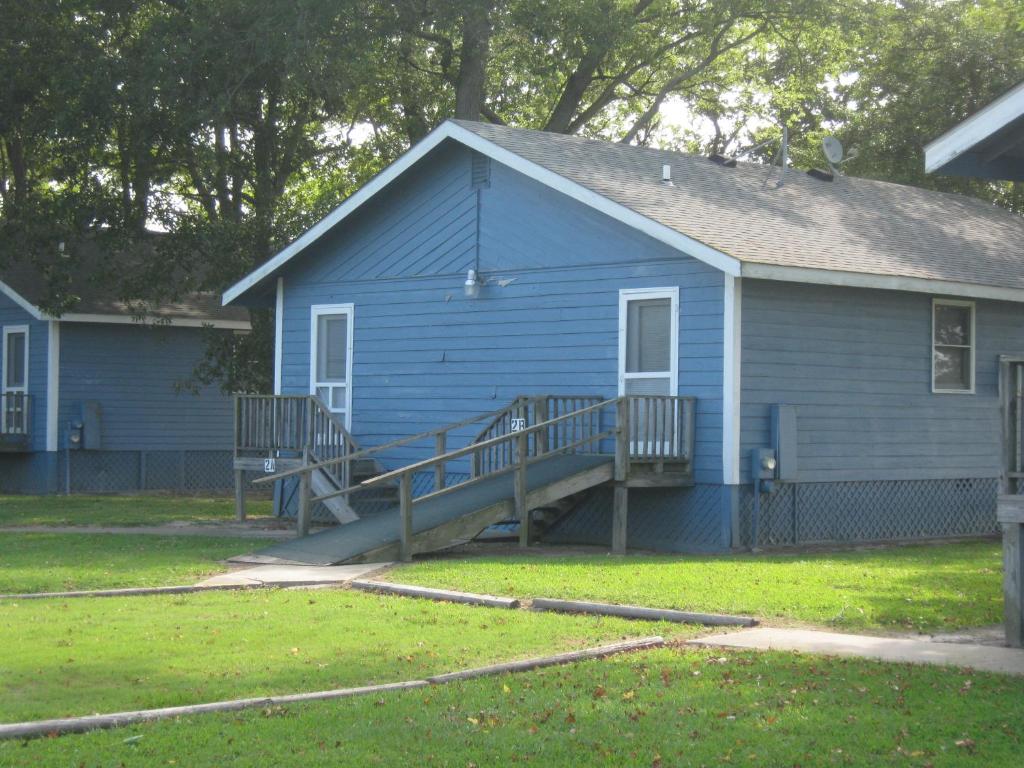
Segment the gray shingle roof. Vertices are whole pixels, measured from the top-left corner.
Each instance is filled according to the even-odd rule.
[[[90,253],[68,269],[68,291],[79,298],[66,312],[76,314],[91,314],[136,317],[142,316],[154,320],[183,320],[207,322],[249,322],[249,314],[245,308],[222,306],[217,294],[209,292],[188,292],[174,299],[158,302],[126,302],[119,295],[116,282],[112,277],[111,270],[132,268],[108,255]],[[9,286],[28,302],[39,307],[48,301],[50,289],[39,265],[23,262],[0,268],[0,280]]]
[[[976,199],[885,182],[842,176],[829,183],[790,168],[781,187],[776,187],[779,168],[766,185],[767,166],[742,162],[730,170],[701,156],[473,122],[455,121],[458,125],[499,146],[657,222],[745,263],[947,281],[1024,290],[1024,217]],[[662,164],[672,165],[673,187],[661,182]]]

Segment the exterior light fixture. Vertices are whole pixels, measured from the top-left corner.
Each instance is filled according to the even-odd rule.
[[[474,299],[479,296],[482,283],[475,269],[470,268],[468,271],[464,286],[464,293],[467,298]]]

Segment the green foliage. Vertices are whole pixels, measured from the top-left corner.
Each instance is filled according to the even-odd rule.
[[[739,556],[631,556],[623,559],[604,556],[438,558],[403,566],[390,574],[392,580],[441,588],[524,597],[544,596],[756,616],[768,619],[794,620],[850,630],[871,629],[938,631],[998,623],[1002,617],[1000,544],[980,542],[937,546],[914,546],[819,554]]]

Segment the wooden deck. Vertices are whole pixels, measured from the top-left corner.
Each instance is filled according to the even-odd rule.
[[[439,550],[467,541],[489,525],[515,515],[515,474],[507,473],[485,477],[478,482],[450,489],[447,493],[412,501],[412,554]],[[281,543],[232,561],[241,562],[320,565],[333,565],[343,563],[394,560],[400,557],[401,512],[397,505],[388,511],[308,536]],[[527,507],[532,509],[548,505],[559,499],[612,480],[614,472],[614,454],[563,454],[542,458],[529,465],[526,471]]]

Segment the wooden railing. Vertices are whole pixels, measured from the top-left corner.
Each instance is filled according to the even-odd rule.
[[[0,434],[16,436],[28,435],[31,430],[32,396],[22,392],[6,392],[0,394]]]
[[[416,501],[442,495],[505,473],[515,472],[515,506],[520,525],[521,543],[529,539],[529,520],[525,510],[527,466],[555,454],[585,452],[614,454],[615,467],[614,478],[619,483],[627,482],[632,462],[693,464],[695,397],[631,395],[603,401],[594,396],[568,397],[520,397],[504,408],[392,442],[254,480],[255,484],[266,483],[351,461],[386,449],[432,439],[435,455],[400,468],[311,499],[315,502],[362,491],[385,483],[399,483],[400,540],[402,558],[411,557],[413,480],[417,473],[432,472],[435,477],[434,489],[417,497]],[[453,449],[447,444],[450,432],[481,421],[489,422],[467,445]],[[474,471],[468,479],[448,486],[444,481],[448,464],[469,458]],[[604,429],[607,421],[615,423]]]
[[[538,396],[520,396],[498,414],[477,436],[474,442],[479,443],[504,435],[510,434],[526,425],[535,424],[569,414],[576,414],[576,418],[560,420],[547,429],[531,433],[527,446],[528,456],[538,456],[558,448],[590,431],[596,431],[600,428],[601,411],[589,411],[580,415],[579,410],[603,401],[601,397],[589,395],[565,396],[542,395]],[[506,442],[475,453],[472,458],[472,472],[474,476],[485,475],[508,465],[514,461],[514,454],[511,443]]]
[[[662,461],[672,461],[689,460],[693,452],[695,410],[696,400],[692,397],[641,395],[630,395],[619,399],[628,412],[618,419],[629,423],[629,454],[632,459]]]

